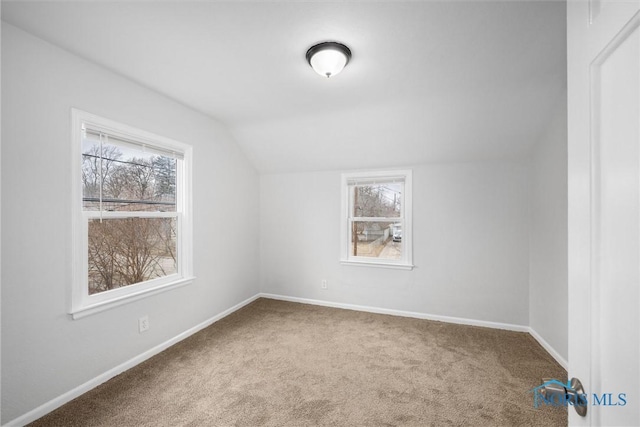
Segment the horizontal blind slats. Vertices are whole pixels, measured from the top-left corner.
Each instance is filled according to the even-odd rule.
[[[138,141],[127,139],[109,132],[89,128],[85,128],[86,135],[99,139],[100,135],[107,136],[109,144],[121,146],[144,151],[143,152],[181,160],[184,158],[184,154],[179,151],[153,145]]]
[[[394,183],[404,183],[406,179],[402,176],[391,176],[389,177],[374,177],[368,178],[364,177],[360,178],[351,178],[347,180],[347,185],[350,186],[375,185],[389,184]]]

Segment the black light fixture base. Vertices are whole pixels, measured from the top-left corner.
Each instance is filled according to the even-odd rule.
[[[336,50],[344,54],[346,58],[346,64],[348,64],[352,56],[351,50],[345,45],[341,43],[333,41],[326,41],[317,44],[309,48],[306,54],[307,61],[311,66],[311,58],[317,53],[321,51],[329,49]]]

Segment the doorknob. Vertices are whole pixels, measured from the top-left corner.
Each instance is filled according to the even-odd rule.
[[[556,401],[563,402],[567,405],[573,406],[579,416],[585,417],[587,413],[587,408],[588,400],[583,386],[579,379],[573,377],[571,381],[564,384],[559,381],[550,379],[542,379],[543,383],[540,392],[546,401]]]

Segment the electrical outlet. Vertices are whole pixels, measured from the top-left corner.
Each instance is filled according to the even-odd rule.
[[[146,314],[145,316],[139,318],[139,333],[142,333],[148,330],[150,326],[149,323],[149,318]]]
[[[323,279],[321,283],[321,288],[324,289],[328,289],[327,280],[325,279]]]

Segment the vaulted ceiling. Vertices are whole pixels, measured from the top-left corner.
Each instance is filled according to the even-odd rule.
[[[262,173],[388,167],[432,162],[524,159],[551,119],[551,112],[566,90],[566,3],[559,1],[364,1],[352,2],[292,1],[220,2],[212,1],[2,2],[2,19],[221,121],[226,124],[257,169]],[[327,80],[313,72],[305,61],[305,52],[310,46],[326,39],[346,43],[353,51],[353,59],[341,74]]]

